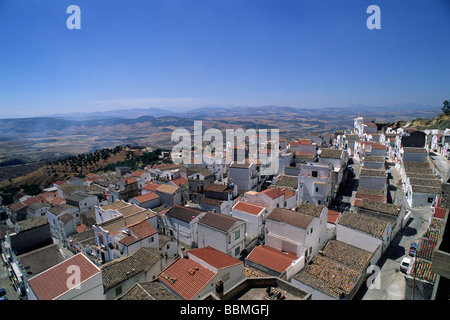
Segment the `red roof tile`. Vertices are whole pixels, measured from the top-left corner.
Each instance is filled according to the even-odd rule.
[[[43,200],[44,199],[40,199],[37,197],[33,197],[35,196],[31,197],[23,201],[23,203],[27,205],[31,205],[35,203],[42,202]]]
[[[266,209],[265,207],[254,204],[248,202],[244,202],[240,201],[236,203],[236,205],[232,208],[234,209],[248,213],[255,215],[257,215],[261,213],[262,211]]]
[[[151,182],[147,182],[143,188],[144,189],[150,191],[156,191],[160,185],[160,184],[153,183]]]
[[[100,269],[96,266],[86,257],[81,252],[75,255],[52,267],[30,279],[28,282],[34,293],[39,300],[52,300],[69,291],[67,284],[68,278],[74,273],[68,273],[69,266],[78,266],[80,269],[80,284],[92,277],[101,272]]]
[[[137,180],[133,177],[130,177],[126,178],[120,179],[124,185],[132,184],[133,183],[137,182]]]
[[[118,241],[127,246],[135,242],[146,238],[157,233],[157,232],[154,228],[147,220],[144,220],[128,226],[127,227],[132,233],[132,235],[129,235],[121,239],[122,240]]]
[[[183,185],[188,183],[188,179],[184,177],[182,177],[172,180],[172,184],[173,183],[177,186]]]
[[[273,199],[275,199],[283,195],[284,193],[280,190],[277,188],[270,188],[265,190],[260,192],[260,193],[265,194],[272,198]]]
[[[158,277],[159,281],[161,282],[185,300],[193,300],[203,288],[211,283],[216,275],[214,272],[201,265],[200,263],[188,258],[178,258],[177,260],[162,271]]]
[[[12,210],[17,211],[26,207],[28,206],[22,202],[18,202],[13,204],[12,204],[8,207]]]
[[[287,252],[283,252],[272,248],[267,246],[256,246],[252,251],[247,257],[246,259],[254,262],[258,264],[280,273],[284,272],[291,263],[298,258],[295,254]]]
[[[443,219],[442,220],[445,218],[445,214],[447,209],[445,208],[439,207],[435,207],[435,209],[434,216],[439,219]]]
[[[239,260],[213,248],[208,246],[208,247],[192,249],[187,251],[190,258],[192,255],[196,257],[210,265],[219,270],[240,264],[244,262]]]
[[[142,203],[159,198],[159,197],[156,193],[152,192],[149,193],[134,197],[134,199],[140,203]]]
[[[135,177],[140,177],[146,172],[142,171],[136,171],[134,172],[133,172],[132,176]]]
[[[336,222],[340,214],[341,213],[333,210],[328,210],[327,222],[330,223],[336,224]]]

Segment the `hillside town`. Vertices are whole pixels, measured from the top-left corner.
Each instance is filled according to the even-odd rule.
[[[368,299],[428,300],[449,299],[450,257],[447,225],[450,188],[450,130],[424,130],[406,129],[368,117],[356,117],[353,128],[328,134],[314,132],[294,140],[278,139],[278,171],[273,175],[264,175],[258,159],[249,158],[248,145],[236,145],[233,150],[223,149],[224,153],[243,149],[247,161],[241,163],[232,155],[230,162],[216,163],[179,164],[163,162],[137,170],[119,166],[113,171],[93,173],[56,182],[35,196],[18,193],[12,203],[0,208],[2,273],[7,274],[0,284],[9,300],[304,300],[345,300]],[[261,150],[272,151],[273,144],[269,142]],[[170,153],[162,153],[161,158],[170,158]]]

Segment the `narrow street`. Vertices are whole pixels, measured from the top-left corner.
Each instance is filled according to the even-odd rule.
[[[410,256],[408,254],[411,243],[416,242],[421,235],[426,231],[431,212],[429,207],[417,208],[410,208],[406,206],[406,198],[402,188],[399,182],[401,178],[399,173],[393,164],[388,163],[387,172],[392,174],[389,180],[389,197],[393,203],[402,204],[407,210],[411,210],[411,217],[407,224],[395,237],[377,265],[381,268],[377,279],[380,285],[379,288],[368,289],[365,285],[362,287],[358,295],[357,299],[368,300],[403,300],[405,297],[405,275],[399,269],[400,262],[404,256]]]

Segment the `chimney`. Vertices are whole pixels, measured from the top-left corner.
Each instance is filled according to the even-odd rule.
[[[220,300],[224,299],[223,298],[224,292],[224,285],[222,280],[220,279],[216,281],[215,286],[215,290]]]

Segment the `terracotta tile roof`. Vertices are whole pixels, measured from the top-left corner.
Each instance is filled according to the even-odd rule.
[[[411,273],[416,275],[417,278],[425,280],[434,283],[436,279],[436,274],[431,271],[432,265],[432,263],[428,261],[420,259],[416,259],[416,260],[411,271]]]
[[[360,272],[354,270],[344,265],[338,263],[332,260],[316,254],[303,271],[294,276],[295,279],[337,298],[339,298],[342,293],[349,295],[355,287],[360,277]]]
[[[266,208],[262,206],[254,204],[247,202],[240,201],[236,203],[236,205],[232,208],[243,212],[249,213],[254,215],[258,215],[266,210]]]
[[[373,156],[369,155],[371,156],[365,156],[364,158],[364,162],[385,162],[385,157],[381,156]]]
[[[201,224],[223,231],[227,232],[237,223],[244,223],[244,221],[240,219],[230,216],[218,213],[211,212],[207,212],[203,217],[199,219],[198,223]]]
[[[24,231],[28,230],[44,225],[48,223],[46,216],[44,215],[45,216],[40,216],[28,219],[27,219],[17,222],[19,224],[20,230],[20,231]]]
[[[378,237],[382,237],[387,227],[388,222],[361,214],[348,211],[343,212],[338,220],[337,224],[344,226],[370,234],[374,235]]]
[[[224,253],[213,248],[208,246],[208,247],[192,249],[187,251],[189,257],[194,256],[210,265],[219,270],[222,269],[241,264],[243,264],[243,261],[239,260]]]
[[[157,232],[151,224],[146,220],[141,221],[133,224],[126,227],[131,231],[131,235],[128,235],[121,239],[119,242],[127,246],[128,246],[136,242],[151,236],[152,235],[156,234]]]
[[[226,184],[222,184],[212,183],[206,188],[205,187],[205,191],[220,192],[226,192],[224,191],[232,192],[233,189]]]
[[[179,220],[190,223],[192,220],[203,212],[206,212],[203,210],[198,209],[194,208],[191,208],[178,205],[174,205],[166,212],[166,216],[172,217]]]
[[[434,229],[439,231],[441,230],[443,225],[444,225],[444,221],[443,220],[432,217],[431,218],[429,226],[430,229]]]
[[[362,145],[367,145],[371,146],[371,149],[386,149],[386,146],[376,142],[362,142]]]
[[[225,201],[224,200],[220,200],[212,198],[207,197],[203,197],[200,201],[200,204],[205,204],[213,206],[220,208],[221,204]]]
[[[178,187],[176,186],[171,185],[167,184],[161,184],[156,190],[156,191],[168,194],[174,194],[178,189]]]
[[[298,205],[295,210],[300,213],[314,217],[320,217],[320,213],[321,214],[324,207],[323,205],[318,205],[305,201],[304,201]]]
[[[291,210],[280,208],[276,208],[268,215],[267,219],[269,219],[281,222],[295,226],[303,229],[307,228],[313,219],[313,217],[309,215],[306,215],[302,213]]]
[[[433,179],[423,179],[414,177],[410,177],[409,180],[411,185],[419,185],[424,186],[437,187],[441,188],[443,183],[442,182],[441,180],[436,177],[433,177]]]
[[[184,177],[180,177],[180,178],[175,179],[170,182],[174,183],[177,186],[184,185],[188,183],[188,179]]]
[[[358,186],[357,191],[357,193],[371,195],[381,196],[385,196],[385,189],[383,188],[377,189],[367,188],[362,186]]]
[[[181,168],[183,167],[182,165],[174,164],[161,164],[157,165],[153,165],[152,168],[153,169],[158,169],[162,171],[168,170],[172,170]]]
[[[401,208],[402,207],[394,204],[386,203],[385,203],[370,199],[366,198],[362,198],[361,202],[359,204],[359,210],[377,212],[397,217],[399,214]]]
[[[177,296],[166,287],[157,280],[153,281],[145,282],[138,283],[135,285],[122,296],[118,300],[134,300],[132,301],[141,300],[179,300],[179,297]]]
[[[356,201],[357,198],[358,202],[355,201],[355,207],[356,205],[358,208],[360,201],[364,198],[369,199],[378,202],[382,202],[380,203],[386,202],[386,198],[383,196],[379,196],[367,194],[356,193],[355,195],[355,199]],[[358,205],[356,204],[357,202],[358,204]]]
[[[296,194],[292,189],[288,188],[284,188],[280,190],[282,191],[280,192],[284,193],[285,197],[285,199],[287,199],[291,198],[291,197],[296,195]]]
[[[69,291],[67,285],[68,275],[67,271],[70,266],[78,266],[80,269],[80,284],[83,285],[83,282],[100,273],[100,269],[96,266],[82,253],[79,253],[52,267],[30,279],[28,282],[34,293],[39,300],[52,300]]]
[[[143,211],[147,209],[145,209],[140,207],[134,204],[118,209],[117,211],[120,213],[125,217],[131,216]]]
[[[145,172],[143,171],[135,171],[134,173],[133,171],[132,177],[138,177],[138,178],[142,176]]]
[[[102,273],[103,285],[106,291],[107,290],[132,277],[142,272],[149,270],[154,264],[158,262],[160,258],[160,254],[158,249],[146,247],[142,247],[137,252],[132,255],[119,258],[105,264],[100,267]]]
[[[104,210],[109,210],[109,209],[113,210],[117,210],[125,207],[130,206],[130,204],[125,202],[126,201],[120,200],[119,201],[105,205],[101,206],[100,208]]]
[[[433,175],[433,171],[430,166],[430,165],[427,161],[423,162],[418,162],[408,161],[403,163],[403,165],[404,169],[407,174],[409,177],[408,173],[416,173]]]
[[[19,202],[15,203],[9,206],[10,209],[16,211],[18,211],[22,209],[27,207],[27,205],[22,202]]]
[[[340,215],[340,212],[332,210],[328,210],[327,222],[330,223],[336,224],[336,222]]]
[[[436,242],[431,240],[425,239],[421,239],[419,245],[419,247],[416,253],[416,257],[419,258],[427,260],[431,262],[432,260],[433,254],[433,250],[434,250],[436,246]]]
[[[148,182],[144,185],[143,189],[150,191],[154,191],[153,192],[157,190],[160,185],[161,184],[157,184],[152,182]]]
[[[269,188],[265,190],[264,190],[259,193],[264,194],[266,195],[273,199],[275,199],[281,196],[283,196],[284,193],[279,189],[277,188]]]
[[[134,197],[133,199],[134,199],[140,203],[145,203],[145,202],[153,200],[159,198],[159,197],[156,193],[152,192],[149,193]]]
[[[323,256],[353,269],[357,271],[365,271],[369,263],[372,256],[372,253],[352,245],[340,241],[334,240],[330,240],[326,246],[323,251]]]
[[[295,189],[299,188],[298,187],[298,177],[294,176],[290,176],[284,175],[280,177],[279,177],[275,183],[275,186],[282,187],[289,187]]]
[[[363,176],[373,176],[386,178],[387,177],[386,172],[385,170],[371,169],[366,169],[364,168],[360,170],[360,177]]]
[[[255,268],[248,266],[244,266],[244,276],[245,278],[252,277],[272,277],[271,275]]]
[[[133,215],[127,216],[128,217],[121,216],[108,220],[98,224],[102,229],[106,230],[112,234],[120,229],[124,228],[128,226],[146,219],[148,215],[149,217],[153,216],[152,212],[148,210],[144,210],[142,211],[137,213]]]
[[[170,265],[159,274],[158,279],[170,289],[182,298],[186,300],[194,300],[200,291],[212,282],[216,275],[214,272],[201,265],[200,263],[188,258],[178,258],[175,262]]]
[[[339,149],[323,148],[322,150],[321,148],[320,158],[325,158],[340,159],[342,156],[344,151]]]
[[[423,153],[425,154],[429,152],[424,148],[418,147],[417,147],[404,147],[403,149],[404,153]]]
[[[444,220],[447,209],[442,207],[435,207],[434,215],[436,218]]]
[[[418,185],[412,185],[411,187],[413,192],[430,194],[439,195],[441,194],[441,188],[439,187],[422,186]]]
[[[119,180],[125,185],[132,184],[132,183],[136,183],[138,181],[133,177],[129,177],[127,178],[123,178]]]
[[[292,253],[287,252],[283,252],[267,246],[256,246],[252,251],[247,257],[246,259],[280,273],[284,272],[289,265],[295,260],[299,258]]]
[[[23,201],[24,204],[29,206],[35,203],[37,203],[42,201],[44,201],[38,198],[33,196],[34,197],[31,197]]]

